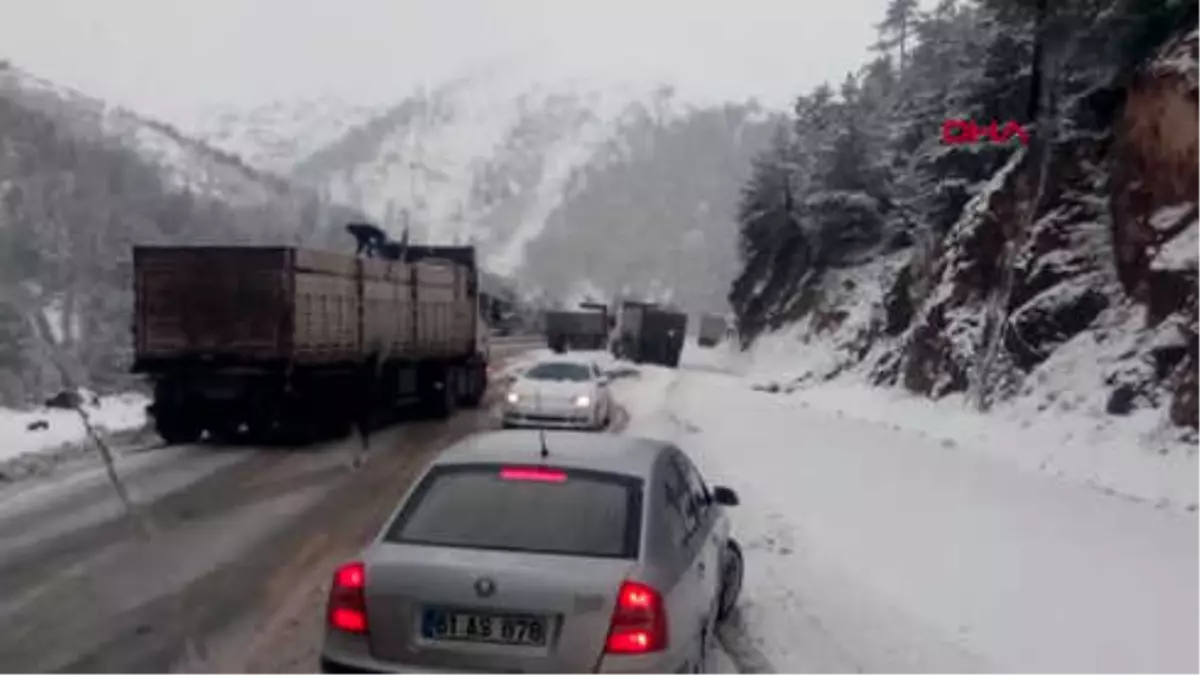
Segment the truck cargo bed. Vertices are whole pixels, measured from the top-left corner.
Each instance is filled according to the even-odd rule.
[[[473,270],[459,261],[429,257],[411,262],[364,259],[345,254],[286,247],[135,247],[134,252],[135,290],[135,369],[145,370],[160,362],[191,360],[204,362],[333,364],[359,361],[376,356],[385,360],[467,357],[474,351],[476,323]]]

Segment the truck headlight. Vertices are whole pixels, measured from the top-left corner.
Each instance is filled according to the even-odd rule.
[[[509,392],[506,397],[506,400],[511,404],[517,404],[520,400],[520,396],[515,392]]]
[[[577,407],[587,407],[591,405],[591,397],[584,395],[575,398],[574,403]]]

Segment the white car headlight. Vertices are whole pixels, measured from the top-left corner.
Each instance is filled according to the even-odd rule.
[[[574,404],[578,407],[586,407],[590,406],[592,402],[590,396],[583,395],[577,396],[574,400]]]
[[[506,397],[506,399],[509,403],[514,404],[518,403],[520,401],[520,397],[518,393],[514,392],[509,392]]]

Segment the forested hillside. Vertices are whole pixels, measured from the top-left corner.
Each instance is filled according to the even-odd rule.
[[[601,155],[578,171],[566,185],[561,204],[549,215],[542,235],[529,243],[521,279],[530,286],[557,293],[562,300],[578,299],[590,291],[608,299],[620,294],[668,299],[693,312],[726,312],[725,290],[737,271],[736,233],[729,220],[736,211],[737,195],[726,187],[731,179],[748,178],[752,156],[768,145],[776,115],[752,105],[732,105],[698,109],[676,119],[658,120],[649,109],[628,116],[607,156]]]
[[[161,169],[118,141],[77,135],[59,120],[23,104],[16,97],[0,94],[0,406],[22,405],[46,396],[62,385],[55,362],[65,365],[75,380],[101,390],[130,384],[124,375],[129,365],[131,314],[130,252],[133,244],[180,243],[284,243],[329,237],[328,224],[345,219],[310,193],[286,193],[255,206],[237,206],[170,186]]]
[[[1197,85],[1197,20],[1195,0],[944,0],[927,12],[914,0],[893,0],[879,28],[878,57],[835,87],[826,86],[798,97],[791,121],[756,162],[754,175],[744,188],[739,216],[742,270],[728,294],[738,316],[744,345],[788,325],[800,341],[831,344],[838,357],[811,376],[828,377],[855,370],[879,385],[897,385],[935,398],[962,393],[982,409],[1015,397],[1033,398],[1041,411],[1084,409],[1124,415],[1140,408],[1163,408],[1173,423],[1196,427]],[[1031,137],[1027,146],[1016,137],[1004,143],[948,144],[942,138],[943,121],[958,119],[981,124],[1019,122]]]

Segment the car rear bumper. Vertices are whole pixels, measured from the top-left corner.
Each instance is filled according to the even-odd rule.
[[[333,633],[327,633],[321,649],[319,664],[321,673],[469,673],[528,672],[518,669],[492,669],[465,668],[458,666],[439,666],[408,664],[377,659],[371,654],[366,637]],[[682,644],[672,651],[633,656],[606,655],[582,670],[569,672],[582,672],[586,670],[608,673],[665,673],[686,672],[690,655],[694,649],[694,645]]]
[[[484,670],[471,671],[460,668],[440,669],[428,666],[406,666],[380,662],[371,658],[363,659],[347,659],[341,660],[322,655],[320,662],[320,672],[341,674],[352,673],[482,673],[496,672]],[[603,659],[596,671],[600,673],[674,673],[687,672],[690,665],[686,660],[678,662],[665,655],[655,655],[650,657],[614,658],[610,656]]]

